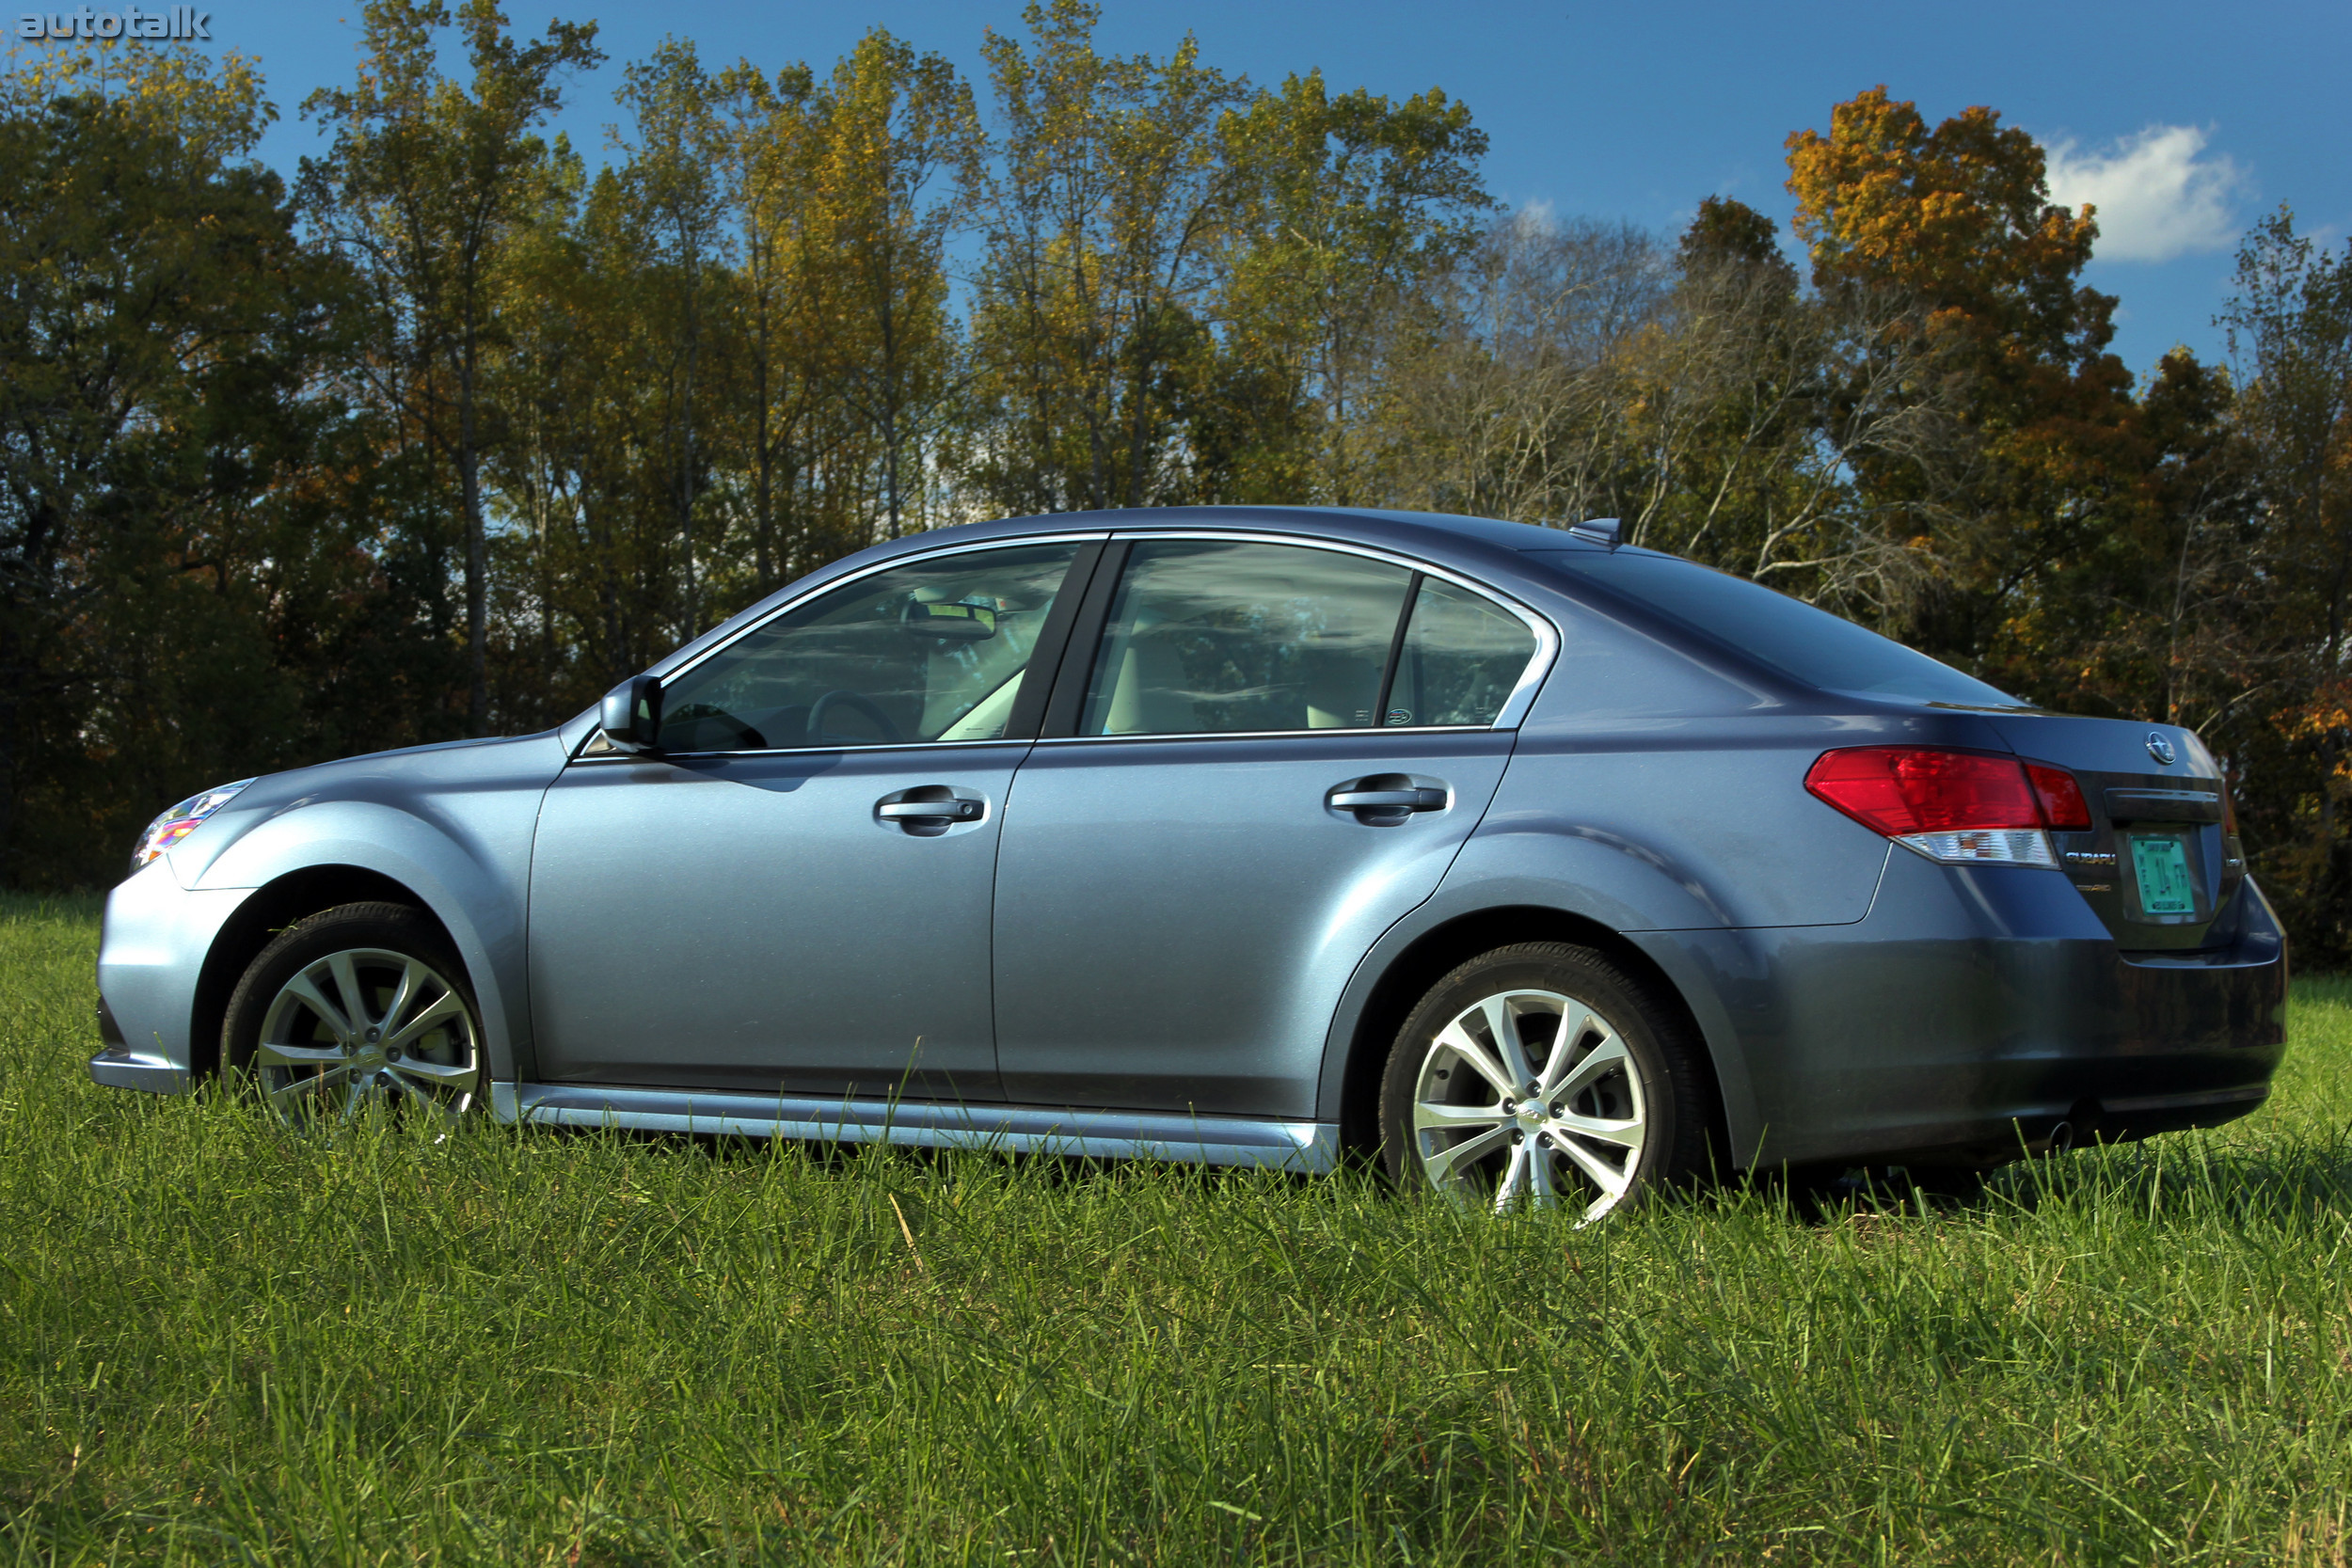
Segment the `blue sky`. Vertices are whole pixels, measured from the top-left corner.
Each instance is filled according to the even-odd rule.
[[[1105,0],[1101,47],[1163,53],[1189,29],[1212,65],[1264,82],[1320,65],[1331,85],[1402,95],[1438,86],[1467,103],[1493,141],[1486,170],[1492,192],[1508,204],[1673,229],[1708,194],[1730,194],[1786,219],[1784,140],[1794,129],[1826,126],[1832,104],[1882,81],[1933,119],[1985,103],[2054,150],[2059,197],[2100,200],[2105,232],[2090,280],[2122,299],[2117,348],[2140,373],[2175,341],[2218,356],[2222,338],[2210,320],[2226,297],[2236,234],[2257,215],[2289,200],[2306,230],[2338,241],[2352,231],[2351,99],[2342,85],[2352,57],[2352,5],[2335,4],[1777,4],[1411,3],[1407,0],[1198,0],[1183,5]],[[829,63],[877,24],[978,75],[981,30],[1020,31],[1019,0],[848,0],[639,5],[507,0],[516,28],[536,31],[549,14],[597,20],[609,65],[578,82],[562,124],[586,152],[600,156],[620,67],[673,31],[694,40],[707,62]],[[224,0],[210,8],[213,47],[257,55],[284,115],[262,152],[286,169],[319,143],[294,107],[313,87],[349,78],[358,35],[357,0]]]

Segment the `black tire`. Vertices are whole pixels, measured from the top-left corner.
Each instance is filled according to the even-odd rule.
[[[1437,1188],[1459,1200],[1493,1206],[1574,1204],[1588,1221],[1638,1203],[1659,1190],[1688,1186],[1709,1175],[1714,1101],[1711,1077],[1682,1011],[1619,963],[1592,949],[1558,942],[1528,942],[1494,949],[1459,965],[1429,990],[1401,1028],[1385,1068],[1380,1104],[1383,1167],[1402,1190]],[[1534,1085],[1518,1083],[1506,1093],[1498,1078],[1511,1076],[1486,1006],[1499,1000]],[[1578,1030],[1564,1053],[1553,1049],[1564,1029]],[[1450,1037],[1471,1053],[1439,1041],[1457,1022],[1464,1027]]]
[[[464,966],[436,922],[414,908],[382,901],[343,905],[309,916],[279,933],[249,964],[230,997],[224,1021],[220,1059],[230,1079],[253,1085],[287,1124],[304,1128],[352,1117],[373,1102],[453,1122],[477,1109],[487,1097],[488,1078],[479,1007]],[[296,979],[302,977],[315,1001],[306,1001]]]

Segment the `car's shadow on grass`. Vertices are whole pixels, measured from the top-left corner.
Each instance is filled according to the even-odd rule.
[[[2352,1130],[2257,1140],[2214,1132],[2169,1133],[2144,1141],[2033,1155],[1986,1170],[1885,1164],[1786,1167],[1722,1176],[1662,1200],[1703,1212],[1767,1214],[1807,1228],[1833,1226],[1853,1218],[1967,1221],[2062,1211],[2124,1210],[2155,1222],[2185,1224],[2220,1218],[2236,1223],[2352,1219]],[[759,1139],[741,1135],[539,1124],[509,1132],[564,1145],[606,1141],[741,1174],[783,1159],[829,1180],[875,1181],[905,1197],[922,1190],[977,1178],[1074,1196],[1143,1182],[1166,1195],[1186,1192],[1207,1201],[1302,1197],[1320,1193],[1376,1209],[1439,1201],[1435,1194],[1398,1190],[1368,1158],[1350,1158],[1329,1172],[1244,1166],[1215,1166],[1043,1151]]]
[[[800,1161],[815,1171],[850,1179],[877,1160],[924,1177],[943,1176],[964,1162],[977,1162],[1010,1178],[1054,1188],[1140,1179],[1179,1180],[1210,1192],[1267,1181],[1301,1187],[1334,1180],[1385,1185],[1365,1162],[1346,1159],[1336,1172],[1315,1172],[1278,1165],[1217,1165],[973,1145],[946,1147],[843,1140],[770,1139],[740,1134],[535,1123],[526,1135],[571,1140],[613,1139],[628,1145],[675,1150],[682,1157],[706,1159],[726,1169],[751,1169],[781,1158]]]
[[[1835,1224],[1855,1215],[1963,1218],[2052,1209],[2124,1206],[2153,1220],[2352,1217],[2352,1135],[2335,1134],[2251,1147],[2205,1134],[2181,1133],[2138,1142],[2034,1155],[1989,1169],[1891,1165],[1788,1167],[1745,1175],[1717,1189],[1721,1200],[1769,1205],[1805,1225]]]

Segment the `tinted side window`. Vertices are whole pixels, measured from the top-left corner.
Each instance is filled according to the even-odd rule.
[[[1083,735],[1196,734],[1373,727],[1385,667],[1412,574],[1403,568],[1327,549],[1242,542],[1165,540],[1138,542],[1132,549],[1098,653],[1079,732]]]
[[[1384,722],[1390,725],[1481,725],[1493,723],[1538,649],[1535,637],[1523,621],[1484,597],[1442,580],[1424,578],[1417,594],[1388,701]]]
[[[664,686],[661,740],[664,751],[688,752],[845,747],[924,741],[977,741],[1001,737],[1036,639],[1077,549],[1073,543],[963,553],[908,564],[858,579],[770,621]]]
[[[1810,686],[1831,690],[1981,706],[2020,706],[2017,699],[1917,651],[1762,585],[1672,557],[1626,551],[1530,551],[1530,555],[1615,593],[1715,641],[1727,644]]]

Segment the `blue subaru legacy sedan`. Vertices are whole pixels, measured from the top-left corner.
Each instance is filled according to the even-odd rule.
[[[1836,1162],[1986,1166],[2031,1150],[2225,1121],[2259,1105],[2283,1051],[2284,939],[2244,862],[2222,771],[2192,732],[2041,711],[1903,646],[1757,585],[1618,541],[1613,523],[1563,530],[1374,510],[1202,508],[1066,515],[963,526],[891,542],[818,571],[675,653],[557,730],[368,755],[213,788],[159,817],[108,903],[102,957],[100,1084],[177,1093],[215,1071],[244,1075],[290,1124],[395,1113],[1324,1168],[1374,1153],[1397,1180],[1496,1208],[1555,1204],[1590,1218],[1705,1172]]]

